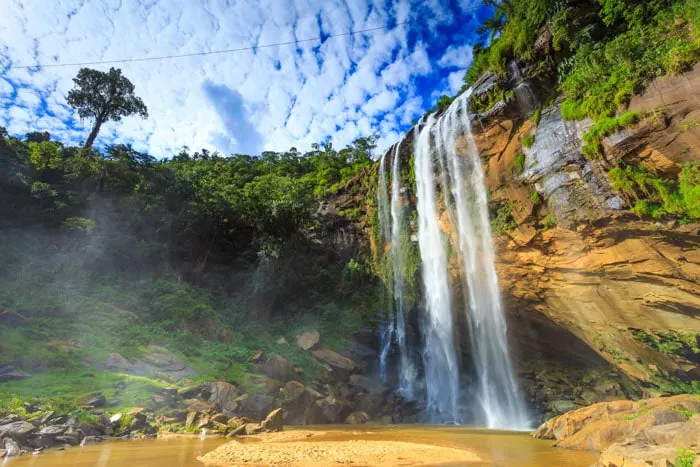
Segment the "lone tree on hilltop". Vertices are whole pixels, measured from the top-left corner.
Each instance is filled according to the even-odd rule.
[[[109,120],[119,121],[126,116],[137,114],[143,118],[148,118],[147,108],[141,99],[134,94],[134,84],[122,74],[121,69],[110,68],[109,73],[87,68],[82,68],[73,80],[76,86],[67,95],[67,103],[77,110],[80,118],[94,118],[94,123],[91,131],[85,143],[84,148],[91,148],[103,123]]]

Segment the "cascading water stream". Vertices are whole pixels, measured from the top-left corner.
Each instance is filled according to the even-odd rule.
[[[469,90],[455,100],[439,119],[432,115],[415,126],[414,133],[415,174],[418,220],[418,240],[420,252],[424,310],[421,323],[424,346],[422,350],[426,407],[433,422],[461,422],[459,375],[460,365],[454,327],[455,319],[454,295],[452,290],[448,250],[456,255],[463,287],[472,356],[476,373],[476,404],[480,417],[475,422],[491,428],[528,429],[530,423],[523,399],[520,394],[508,346],[505,321],[494,263],[494,254],[488,215],[487,193],[480,158],[471,131],[471,120],[468,110]],[[394,330],[401,355],[410,355],[411,350],[401,336],[405,329],[401,275],[396,272],[402,270],[400,240],[403,225],[399,208],[398,163],[398,144],[393,150],[391,204],[392,226],[391,230],[395,301],[397,310]],[[407,394],[407,388],[416,387],[415,368],[404,365],[401,359],[399,390]],[[450,237],[442,230],[451,231],[453,244],[450,251]],[[446,228],[445,222],[452,225],[452,229]],[[404,372],[409,367],[413,373]]]
[[[469,93],[465,93],[456,100],[445,113],[436,129],[436,140],[437,156],[445,161],[443,166],[447,167],[453,203],[448,203],[455,210],[458,244],[458,253],[461,265],[461,271],[468,292],[467,311],[472,350],[478,382],[477,393],[484,423],[490,428],[528,429],[529,418],[520,394],[507,343],[506,326],[495,267],[493,247],[488,214],[487,194],[479,154],[472,135],[468,104]],[[466,140],[467,157],[458,157],[456,143],[461,134]]]
[[[414,398],[417,372],[410,358],[407,339],[408,328],[405,305],[405,280],[404,276],[405,256],[403,245],[408,232],[404,225],[404,209],[402,209],[400,187],[401,183],[400,172],[400,149],[401,141],[395,145],[393,153],[392,164],[391,205],[390,211],[392,220],[391,237],[391,248],[396,316],[396,336],[399,353],[399,391],[405,398],[410,400]]]
[[[426,313],[422,328],[425,344],[423,352],[427,406],[429,413],[435,422],[458,422],[460,418],[458,409],[459,387],[459,368],[454,336],[451,296],[445,240],[438,222],[437,197],[434,176],[433,154],[431,148],[431,135],[435,120],[431,114],[422,129],[416,128],[414,145],[415,157],[415,171],[418,218],[418,236],[422,265],[421,270]]]

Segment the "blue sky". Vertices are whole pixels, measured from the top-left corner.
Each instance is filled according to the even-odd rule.
[[[49,131],[57,140],[75,144],[85,140],[91,121],[81,121],[64,100],[79,67],[20,69],[12,66],[126,59],[227,49],[322,37],[326,40],[224,54],[118,64],[149,108],[150,119],[131,117],[104,126],[97,144],[128,143],[157,157],[167,157],[184,147],[256,154],[264,150],[308,149],[315,142],[330,141],[338,148],[361,136],[378,133],[382,149],[393,143],[442,93],[453,94],[462,86],[462,77],[471,60],[478,25],[489,12],[475,0],[187,0],[0,0],[0,125],[16,136],[31,131]],[[349,36],[326,38],[330,35],[383,26],[387,29]],[[94,65],[98,69],[108,69],[110,65]]]

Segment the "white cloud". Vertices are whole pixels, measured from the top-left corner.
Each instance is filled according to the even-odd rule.
[[[453,46],[449,46],[438,62],[439,65],[444,68],[468,68],[473,59],[473,51],[471,45],[464,45],[459,47]]]
[[[338,148],[357,138],[379,132],[382,144],[388,145],[421,112],[422,100],[417,94],[414,79],[433,73],[425,36],[420,42],[409,40],[409,25],[384,30],[303,43],[205,56],[118,64],[149,108],[149,120],[131,117],[105,125],[98,142],[126,141],[159,157],[168,156],[185,146],[232,152],[288,149],[293,145],[303,150],[330,137]],[[174,0],[122,0],[64,1],[27,0],[3,3],[0,19],[0,80],[0,122],[17,135],[40,128],[75,144],[85,138],[91,122],[82,122],[64,101],[78,68],[2,69],[9,62],[16,65],[68,63],[166,55],[236,48],[305,39],[399,23],[415,15],[429,16],[431,29],[441,22],[452,22],[452,13],[438,0],[419,3],[409,0],[260,0],[253,2]],[[440,66],[465,68],[469,47],[450,48],[440,60]],[[457,84],[450,74],[450,88]],[[105,70],[111,65],[93,67]]]

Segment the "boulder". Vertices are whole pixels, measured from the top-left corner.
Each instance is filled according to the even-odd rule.
[[[299,400],[304,394],[307,388],[301,382],[295,381],[290,381],[284,385],[284,386],[280,391],[283,397],[283,404],[292,404]]]
[[[21,455],[22,453],[21,449],[18,443],[14,440],[10,438],[4,438],[4,444],[5,452],[4,457],[16,457]]]
[[[221,413],[217,413],[213,415],[210,418],[211,421],[216,423],[227,424],[229,419],[225,414]]]
[[[81,440],[78,436],[67,435],[64,435],[56,437],[56,442],[59,443],[67,444],[71,446],[77,446],[80,444]]]
[[[273,409],[274,399],[268,396],[260,394],[247,394],[238,398],[236,401],[239,405],[237,413],[246,417],[249,417],[255,420],[260,420],[268,414]]]
[[[551,410],[558,414],[562,414],[581,407],[572,401],[563,399],[565,400],[557,400],[553,401],[548,404]]]
[[[120,424],[121,421],[123,417],[123,414],[121,413],[117,413],[113,415],[112,415],[109,420],[111,425],[115,426]]]
[[[287,345],[288,343],[287,339],[283,337],[281,337],[281,338],[277,340],[277,344],[280,345]]]
[[[362,375],[354,374],[349,377],[349,384],[360,388],[364,390],[369,393],[376,394],[383,394],[387,389],[385,385],[379,381],[379,380]]]
[[[105,397],[102,393],[98,393],[87,400],[86,405],[87,405],[91,407],[101,407],[105,406],[106,402],[106,398]]]
[[[221,411],[231,413],[235,411],[237,407],[235,401],[243,392],[240,388],[228,382],[222,381],[218,381],[205,384],[205,388],[210,392],[209,402]],[[199,407],[198,410],[203,411],[203,407]]]
[[[360,394],[356,397],[354,407],[359,411],[364,412],[369,414],[373,414],[377,412],[381,407],[385,399],[379,394],[374,394]]]
[[[367,413],[360,411],[350,413],[346,418],[345,421],[346,424],[350,424],[354,425],[363,424],[369,421],[371,418]]]
[[[142,429],[146,424],[147,420],[147,416],[145,412],[145,409],[141,408],[135,408],[130,410],[128,414],[131,419],[129,426],[129,430],[132,431]]]
[[[261,426],[261,430],[268,432],[275,432],[282,431],[284,422],[283,409],[279,408],[269,413],[266,418],[262,421]]]
[[[9,424],[16,421],[20,421],[20,417],[18,415],[14,414],[10,414],[0,419],[0,426],[3,425]]]
[[[70,428],[66,425],[55,425],[53,426],[49,426],[42,429],[38,432],[39,435],[46,436],[57,436],[62,435]]]
[[[311,350],[317,347],[320,341],[320,333],[317,331],[308,331],[310,332],[305,332],[296,336],[296,340],[297,346],[306,351]]]
[[[3,433],[7,436],[9,436],[16,440],[17,442],[22,443],[26,440],[28,436],[36,431],[36,428],[31,423],[24,421],[17,421],[9,424],[1,425],[0,428],[0,433]]]
[[[190,399],[184,401],[188,411],[203,412],[209,412],[214,410],[218,407],[216,404],[198,399]]]
[[[263,375],[253,375],[248,377],[248,382],[251,384],[255,384],[262,385],[267,393],[274,396],[278,394],[284,383],[281,382]]]
[[[285,383],[296,378],[296,372],[293,366],[286,358],[278,354],[273,354],[263,363],[255,365],[254,370],[255,372],[260,373],[268,377]]]
[[[96,427],[85,423],[81,423],[78,427],[86,436],[91,437],[96,437],[101,435],[102,431]]]
[[[246,435],[250,435],[257,434],[261,432],[261,428],[259,424],[253,423],[248,423],[243,426]]]
[[[623,445],[614,445],[602,453],[596,466],[605,467],[625,467],[674,466],[678,450],[670,446],[659,446],[634,443]]]
[[[193,412],[188,412],[185,422],[185,426],[186,428],[190,428],[194,426],[198,415],[199,414],[195,411],[191,411]]]
[[[232,437],[241,436],[246,434],[246,424],[242,424],[233,429],[232,431],[227,434],[227,437]]]
[[[328,423],[340,423],[344,420],[344,416],[348,410],[349,404],[344,398],[332,396],[328,396],[315,402],[315,405],[319,408],[325,419]]]
[[[10,365],[6,365],[4,366],[0,366],[0,383],[4,382],[20,380],[30,378],[31,375],[21,371],[17,370],[14,366]]]
[[[700,448],[700,414],[695,414],[685,423],[683,427],[679,429],[674,442],[677,447],[688,447],[695,446],[696,448]]]
[[[351,374],[360,372],[360,367],[357,363],[350,359],[341,355],[338,353],[326,348],[312,351],[312,356],[316,359],[328,365],[333,371],[337,378],[343,381],[348,381]]]

